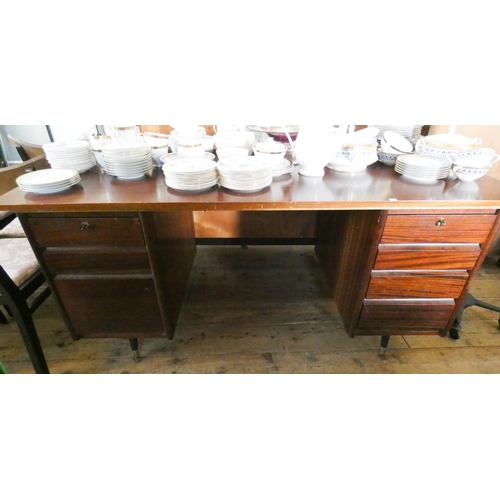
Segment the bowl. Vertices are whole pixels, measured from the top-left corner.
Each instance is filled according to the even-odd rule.
[[[413,150],[413,145],[403,136],[395,132],[391,131],[385,131],[382,136],[380,143],[382,150],[387,153],[398,153],[396,154],[411,153]]]
[[[385,165],[393,167],[395,166],[397,159],[400,153],[387,153],[383,151],[379,148],[377,151],[377,153],[379,161]]]
[[[500,155],[497,154],[496,151],[490,148],[473,148],[465,151],[456,152],[448,154],[447,157],[454,165],[465,167],[481,168],[488,167],[500,159]]]
[[[285,144],[272,140],[264,142],[260,142],[253,145],[253,151],[255,156],[258,157],[267,162],[277,163],[282,160],[285,155],[287,151],[287,147]]]
[[[153,159],[156,165],[161,165],[160,157],[169,152],[169,136],[164,134],[145,132],[144,135],[147,144],[149,145]]]
[[[490,170],[490,166],[481,168],[475,167],[467,167],[456,165],[452,165],[451,170],[454,175],[459,179],[463,181],[473,181],[482,177]]]
[[[212,137],[214,141],[215,147],[217,150],[221,148],[232,147],[241,147],[251,149],[256,140],[254,132],[248,131],[228,131],[228,132],[215,133]]]

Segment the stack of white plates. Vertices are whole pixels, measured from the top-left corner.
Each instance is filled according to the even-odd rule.
[[[292,172],[294,168],[293,162],[287,158],[284,158],[279,161],[280,162],[272,163],[272,176],[274,177],[278,177]]]
[[[168,161],[163,165],[162,169],[164,173],[166,185],[174,189],[185,191],[200,191],[208,189],[217,184],[218,178],[215,161],[209,159],[197,158],[187,158]]]
[[[48,161],[53,169],[61,168],[66,169],[72,169],[80,173],[87,171],[97,163],[91,150],[90,145],[87,141],[74,141],[70,142],[55,142],[42,145]]]
[[[41,194],[51,194],[63,191],[80,182],[81,178],[78,172],[72,169],[65,169],[59,168],[57,169],[44,169],[24,174],[16,179],[16,183],[22,191],[27,192]]]
[[[432,181],[445,178],[450,174],[451,163],[449,160],[422,155],[414,154],[402,154],[397,157],[395,168],[395,171],[406,177],[422,181]]]
[[[411,142],[413,144],[417,141],[421,134],[422,125],[375,125],[374,127],[379,128],[379,133],[377,137],[378,141],[380,141],[385,131],[391,131],[401,135]]]
[[[103,168],[104,172],[124,180],[128,180],[141,178],[146,174],[151,175],[154,168],[154,162],[152,156],[150,147],[144,143],[138,143],[130,147],[124,147],[114,144],[106,145],[102,147]]]
[[[267,163],[258,158],[253,156],[247,157],[230,157],[217,162],[217,168],[219,176],[219,182],[221,186],[232,190],[244,192],[254,192],[263,189],[271,184],[273,179],[273,169],[272,164]]]

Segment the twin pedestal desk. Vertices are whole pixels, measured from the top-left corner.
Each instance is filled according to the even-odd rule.
[[[0,209],[17,212],[73,339],[114,337],[129,338],[134,349],[138,338],[155,337],[173,338],[198,243],[243,242],[287,244],[306,243],[313,245],[348,335],[379,335],[384,349],[391,335],[428,334],[447,335],[465,299],[469,285],[479,269],[497,233],[500,223],[500,180],[487,176],[471,183],[450,179],[422,183],[400,176],[390,167],[375,162],[363,173],[349,174],[327,171],[322,179],[298,175],[298,166],[292,174],[277,178],[267,189],[254,193],[242,193],[216,187],[201,193],[182,193],[167,188],[161,169],[156,169],[154,176],[132,181],[123,181],[102,173],[97,166],[81,175],[83,181],[65,192],[45,196],[22,192],[17,188],[0,197]]]

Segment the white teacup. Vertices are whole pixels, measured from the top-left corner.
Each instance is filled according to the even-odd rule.
[[[95,135],[95,134],[88,137],[89,142],[92,150],[101,150],[104,145],[111,144],[113,141],[111,136],[107,135]]]
[[[114,125],[108,127],[109,134],[115,143],[123,147],[132,147],[136,142],[140,141],[144,141],[144,135],[138,132],[135,125],[130,125],[118,126]]]
[[[271,140],[269,141],[254,144],[253,147],[254,155],[258,157],[267,162],[276,163],[282,160],[288,150],[285,144]]]
[[[196,138],[180,137],[176,139],[178,140],[177,151],[181,158],[205,158],[205,151],[202,138]]]

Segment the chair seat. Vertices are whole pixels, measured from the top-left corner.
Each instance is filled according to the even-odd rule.
[[[4,238],[0,240],[0,263],[8,275],[18,287],[39,268],[39,264],[27,238]]]
[[[8,224],[2,229],[0,231],[0,238],[19,238],[26,237],[25,232],[17,216],[13,221]]]

